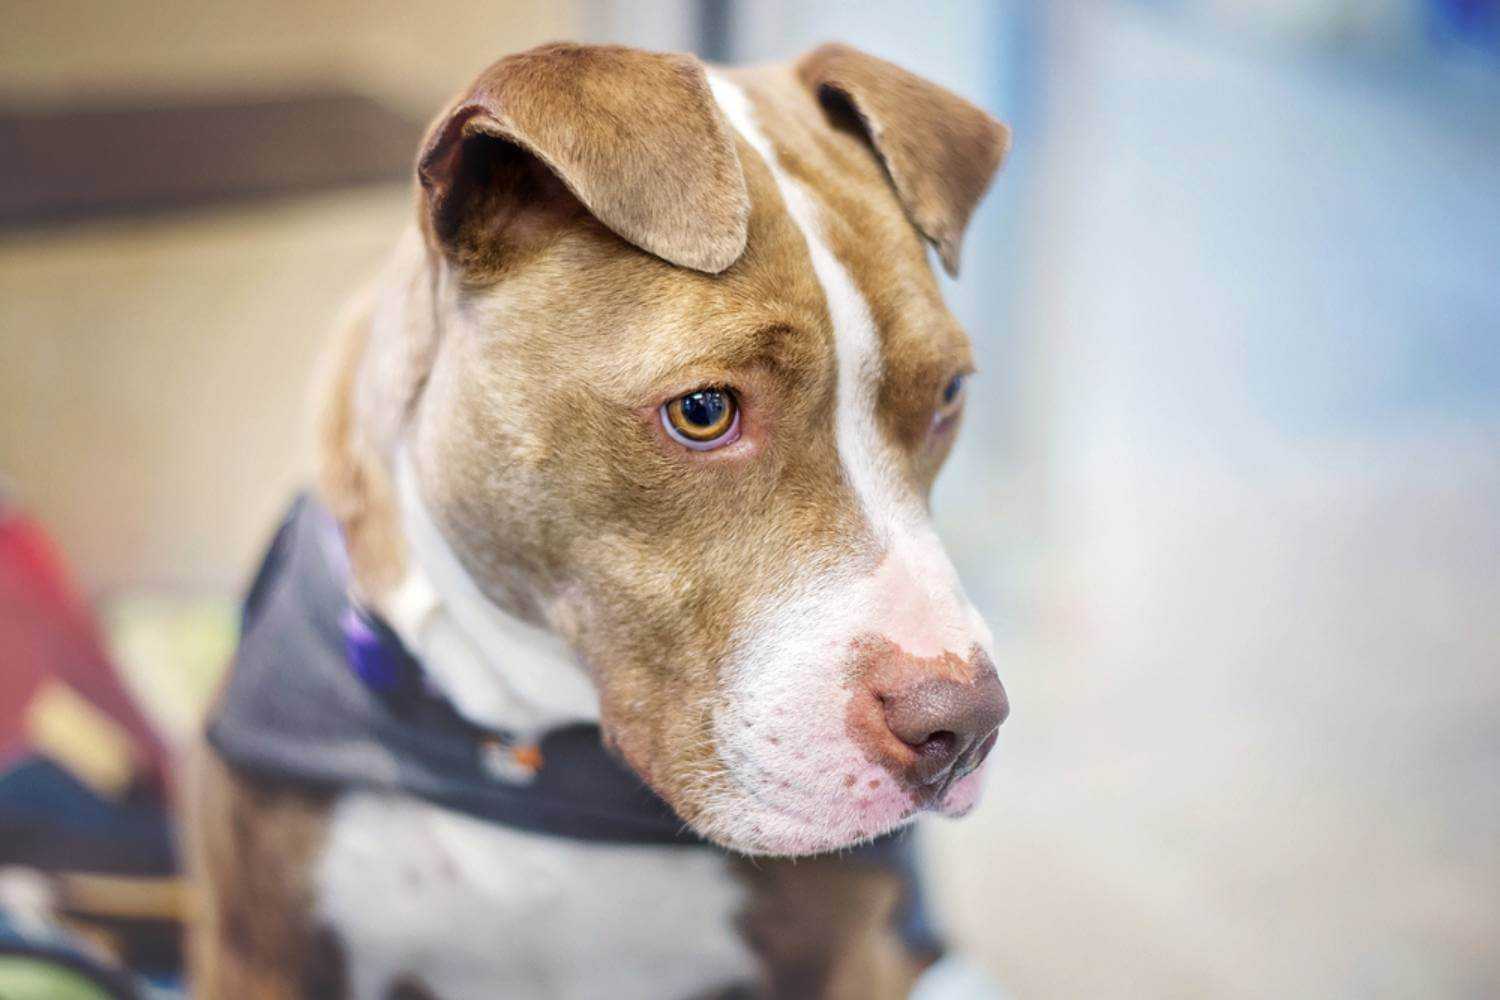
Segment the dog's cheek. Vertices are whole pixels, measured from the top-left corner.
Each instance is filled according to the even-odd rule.
[[[713,776],[722,772],[711,742],[702,736],[709,728],[712,709],[702,697],[679,703],[660,687],[644,698],[638,691],[621,690],[619,685],[609,684],[603,689],[601,726],[607,745],[685,821],[691,823],[703,809],[703,800],[714,784]]]
[[[701,771],[711,748],[704,739],[711,710],[713,683],[710,652],[683,628],[671,629],[665,622],[686,619],[680,609],[664,608],[617,582],[608,599],[571,612],[580,625],[576,647],[589,665],[599,695],[602,731],[608,744],[629,767],[681,812],[687,808],[690,790],[683,774]]]

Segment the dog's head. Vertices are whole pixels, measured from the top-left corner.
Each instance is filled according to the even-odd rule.
[[[924,807],[956,815],[975,803],[983,760],[1007,711],[987,629],[970,604],[930,524],[927,495],[960,424],[971,347],[941,299],[926,244],[955,272],[965,224],[1007,150],[1006,128],[953,94],[847,46],[823,46],[791,66],[709,73],[693,58],[616,48],[549,45],[495,63],[433,124],[418,164],[429,335],[406,352],[413,369],[404,435],[424,500],[455,553],[492,601],[559,634],[585,663],[599,692],[604,732],[631,765],[700,833],[742,852],[796,854],[841,847],[896,827]]]

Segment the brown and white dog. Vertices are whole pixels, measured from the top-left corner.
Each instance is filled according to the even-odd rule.
[[[991,660],[992,636],[966,597],[930,522],[927,496],[959,425],[971,347],[941,299],[927,245],[953,274],[966,224],[1009,146],[1006,128],[954,94],[847,46],[825,45],[788,66],[710,70],[691,57],[560,43],[508,57],[491,66],[434,123],[418,161],[418,219],[338,344],[323,401],[319,495],[340,523],[359,597],[384,617],[461,715],[483,726],[534,735],[579,720],[599,721],[609,745],[697,832],[729,852],[567,842],[482,822],[407,796],[362,792],[323,796],[251,779],[208,755],[197,793],[195,841],[209,896],[194,950],[199,997],[695,996],[738,982],[778,995],[901,996],[913,987],[924,959],[903,951],[888,924],[895,891],[877,875],[845,868],[833,852],[902,826],[924,809],[955,816],[973,808],[1006,700]]]

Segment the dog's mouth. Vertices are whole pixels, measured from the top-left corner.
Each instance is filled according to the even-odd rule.
[[[845,849],[904,827],[925,811],[956,818],[973,809],[981,794],[986,757],[995,742],[993,734],[934,780],[924,783],[898,779],[881,763],[868,760],[856,745],[841,737],[804,740],[798,748],[788,748],[773,732],[759,740],[723,740],[718,747],[722,766],[718,788],[704,789],[703,806],[695,812],[693,825],[705,836],[730,849],[750,855],[812,855]],[[757,747],[770,748],[774,753],[757,752]]]
[[[781,786],[749,781],[736,781],[746,798],[741,807],[752,836],[724,845],[747,854],[788,855],[813,855],[846,849],[898,830],[928,812],[955,818],[966,815],[978,801],[982,775],[977,768],[946,780],[939,786],[913,790],[878,804],[867,798],[856,799],[853,809],[846,800],[822,801],[776,793],[784,791]]]

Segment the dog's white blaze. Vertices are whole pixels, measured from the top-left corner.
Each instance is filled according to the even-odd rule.
[[[802,579],[783,589],[735,630],[736,661],[722,675],[728,703],[715,717],[715,742],[735,787],[714,797],[702,822],[710,834],[788,854],[825,850],[878,834],[904,821],[908,806],[905,793],[844,734],[842,714],[849,697],[840,669],[852,640],[871,632],[886,635],[913,656],[991,647],[992,635],[965,595],[917,492],[905,481],[895,446],[880,433],[875,403],[883,367],[880,340],[869,306],[824,236],[823,209],[814,194],[784,170],[744,91],[723,77],[710,74],[710,86],[725,117],[767,165],[791,217],[803,234],[814,271],[824,293],[835,338],[837,373],[836,439],[842,468],[882,560],[873,572],[839,571]],[[965,809],[974,802],[981,778],[977,771],[953,787],[944,808]]]
[[[880,340],[869,305],[825,239],[820,206],[814,195],[784,170],[773,145],[758,125],[745,91],[719,75],[711,74],[710,87],[724,115],[765,161],[793,220],[803,234],[816,276],[824,292],[835,337],[837,367],[836,437],[841,464],[879,549],[884,553],[881,588],[872,599],[895,612],[885,624],[890,635],[913,655],[930,656],[949,650],[965,651],[976,640],[987,647],[989,631],[965,597],[956,575],[918,495],[904,482],[894,445],[885,438],[878,426],[876,399],[883,368]],[[924,609],[920,618],[909,613],[912,608]]]
[[[916,498],[895,488],[899,479],[895,455],[890,444],[883,439],[876,424],[875,395],[883,369],[879,339],[868,304],[825,240],[818,205],[809,191],[784,171],[774,148],[755,120],[753,110],[744,91],[718,74],[709,75],[713,95],[729,121],[766,162],[792,218],[804,236],[816,276],[825,293],[834,332],[838,367],[836,433],[842,466],[881,548],[887,548],[897,529],[911,528],[926,519]]]
[[[473,722],[529,738],[566,723],[599,720],[598,694],[577,659],[559,637],[505,613],[488,598],[462,565],[423,502],[409,455],[403,449],[397,456],[395,475],[398,501],[410,556],[407,575],[380,607],[401,640],[422,660],[425,672],[461,714]]]
[[[532,834],[450,812],[410,798],[356,792],[342,797],[333,811],[326,844],[315,871],[318,918],[338,933],[347,960],[351,995],[358,1000],[380,1000],[398,976],[415,976],[435,996],[456,1000],[539,995],[560,998],[698,996],[754,979],[755,963],[735,929],[734,918],[743,905],[744,891],[724,854],[691,848],[597,844]]]

